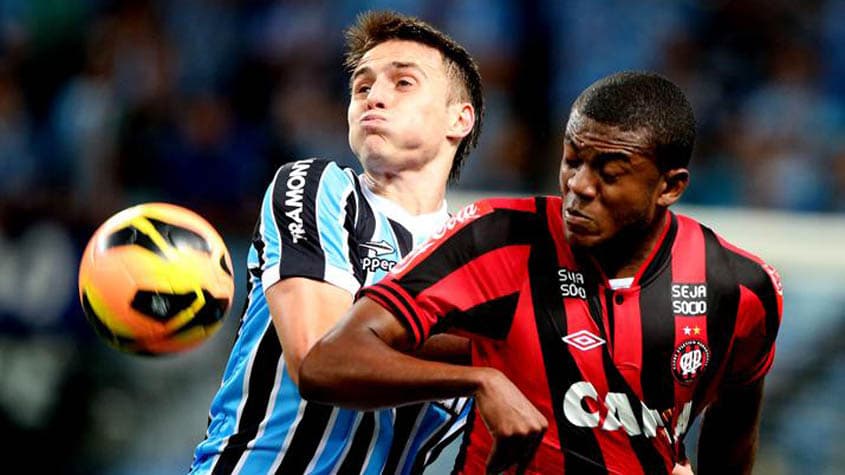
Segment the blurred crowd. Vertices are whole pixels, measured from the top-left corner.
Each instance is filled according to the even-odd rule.
[[[821,211],[845,210],[845,25],[845,1],[627,1],[475,0],[328,1],[142,0],[115,1],[3,0],[0,4],[0,201],[6,221],[35,212],[96,222],[125,204],[162,199],[190,206],[234,226],[253,221],[258,200],[275,167],[287,161],[317,154],[357,167],[346,146],[347,77],[341,66],[342,30],[364,8],[392,8],[430,20],[464,43],[480,62],[489,106],[480,146],[467,165],[460,188],[526,192],[554,192],[561,131],[574,95],[595,79],[617,69],[659,70],[683,86],[693,101],[699,121],[699,138],[693,166],[693,184],[685,202]]]
[[[431,21],[466,46],[479,62],[486,89],[487,112],[478,150],[471,154],[456,189],[527,193],[555,193],[562,132],[571,102],[584,87],[605,74],[623,69],[658,70],[682,86],[692,101],[698,120],[698,139],[692,165],[692,183],[683,203],[836,213],[845,208],[845,0],[652,0],[634,3],[624,0],[125,0],[0,0],[0,368],[9,384],[0,385],[0,430],[12,441],[9,453],[19,454],[3,468],[24,473],[35,456],[50,473],[156,473],[151,464],[187,469],[191,448],[202,436],[205,413],[231,340],[217,339],[180,359],[152,362],[119,354],[97,342],[81,315],[75,294],[76,263],[94,227],[119,209],[144,201],[167,201],[190,207],[207,217],[228,238],[235,262],[241,262],[263,192],[279,164],[317,155],[359,168],[346,143],[347,72],[342,69],[343,30],[361,10],[390,8]],[[775,447],[810,473],[813,465],[841,467],[842,455],[820,457],[818,438],[824,437],[832,455],[845,423],[845,411],[832,412],[838,388],[825,404],[814,404],[830,433],[790,427],[812,418],[782,409],[768,419],[791,438]],[[811,292],[789,301],[809,318],[832,315],[820,333],[843,334],[839,288],[822,298]],[[845,373],[836,364],[818,378],[845,387]],[[843,359],[839,336],[825,357]],[[785,345],[781,360],[803,352]],[[162,411],[153,418],[141,408],[153,406]],[[243,284],[242,265],[235,265],[239,285]],[[792,404],[774,398],[775,407]],[[53,456],[43,458],[45,444]]]

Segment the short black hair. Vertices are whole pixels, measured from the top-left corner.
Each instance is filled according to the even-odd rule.
[[[438,50],[442,55],[446,64],[448,76],[462,85],[457,97],[461,100],[470,102],[475,110],[475,123],[470,133],[462,139],[457,149],[450,173],[449,179],[455,181],[459,176],[460,170],[469,151],[477,145],[481,130],[484,107],[481,77],[477,64],[470,54],[459,44],[447,35],[425,22],[416,18],[389,11],[371,11],[359,15],[355,23],[345,31],[346,43],[345,65],[349,72],[353,72],[366,52],[378,45],[390,40],[405,40],[420,43]]]
[[[663,171],[675,168],[684,168],[688,166],[694,145],[696,130],[694,114],[691,106],[681,89],[671,81],[657,73],[633,71],[624,71],[607,76],[595,82],[579,95],[573,105],[572,109],[600,123],[619,127],[624,130],[646,129],[650,131],[653,146],[658,167]]]

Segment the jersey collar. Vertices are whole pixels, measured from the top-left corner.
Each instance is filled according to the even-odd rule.
[[[670,261],[672,247],[674,243],[678,227],[677,217],[672,211],[667,211],[666,222],[659,238],[650,254],[640,267],[630,283],[626,288],[644,287],[659,274]],[[609,289],[613,287],[594,258],[582,255],[576,255],[576,260],[581,268],[587,270],[589,274],[593,274],[592,278],[596,279]]]
[[[446,199],[443,200],[439,209],[431,213],[427,213],[418,215],[412,215],[399,205],[391,200],[373,193],[366,184],[362,175],[358,175],[358,179],[360,187],[365,198],[373,208],[377,210],[392,220],[397,222],[409,231],[415,236],[420,235],[427,236],[434,233],[449,217],[448,209]]]

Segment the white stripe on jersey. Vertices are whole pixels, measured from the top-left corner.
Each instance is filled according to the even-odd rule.
[[[338,413],[338,408],[334,408],[324,430],[323,435],[312,459],[305,471],[305,473],[312,473],[317,463],[320,459],[323,451],[334,426]]]

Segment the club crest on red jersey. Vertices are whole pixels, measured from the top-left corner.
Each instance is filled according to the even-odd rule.
[[[690,384],[705,370],[710,361],[710,350],[704,343],[698,340],[687,340],[675,349],[672,358],[672,368],[674,377],[682,384]]]

